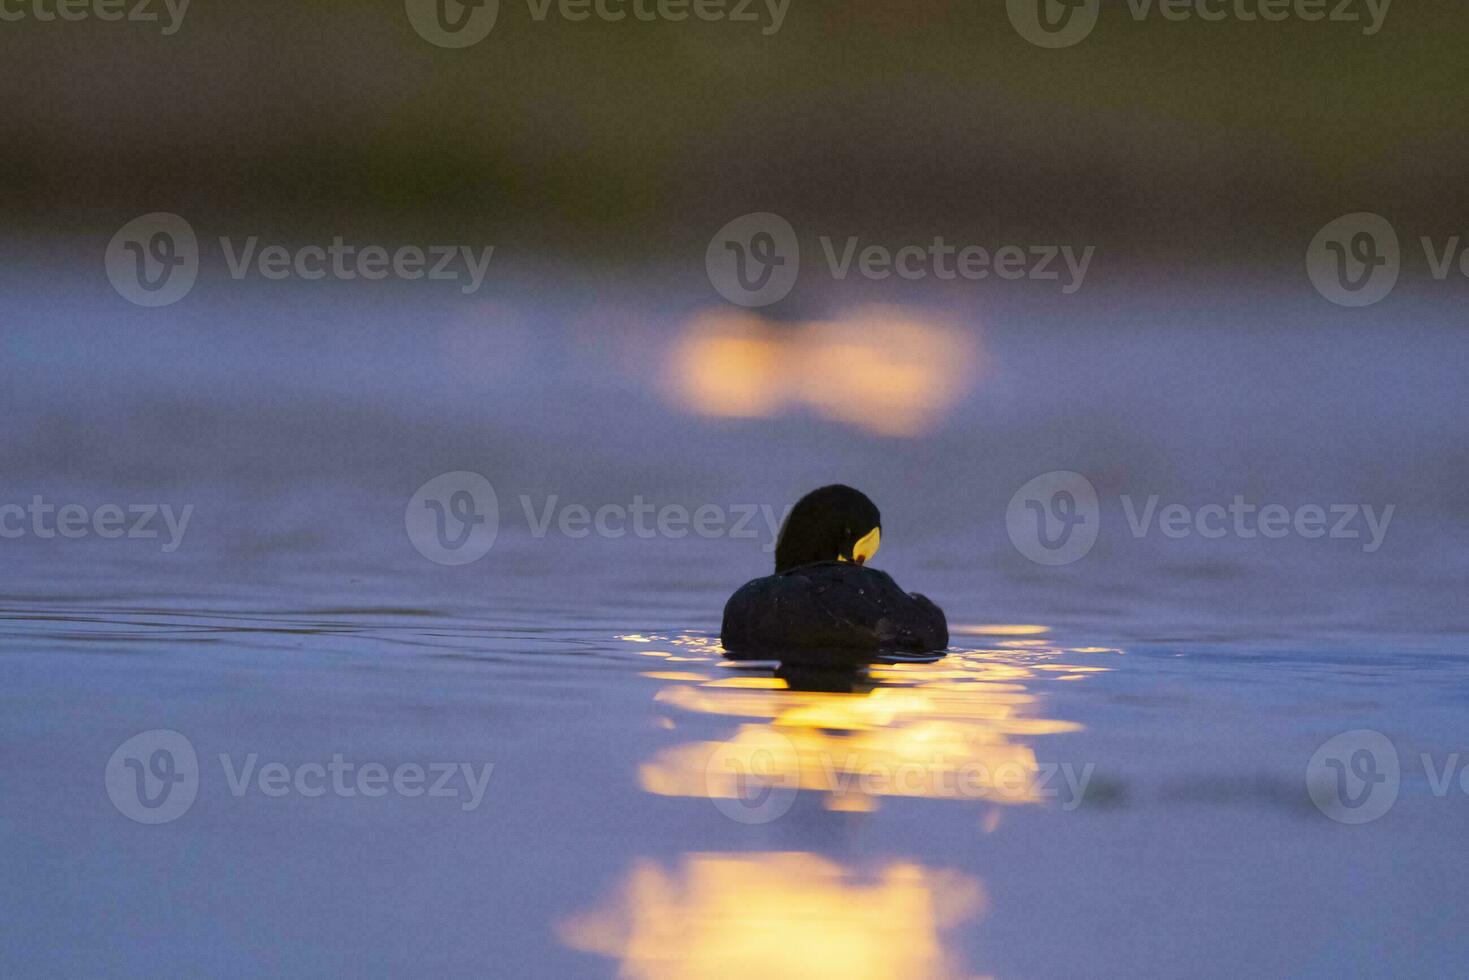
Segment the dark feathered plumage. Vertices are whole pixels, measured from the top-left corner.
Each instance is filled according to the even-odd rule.
[[[806,565],[747,583],[732,596],[725,607],[721,637],[723,646],[732,653],[775,656],[785,651],[818,650],[876,652],[888,650],[923,652],[941,650],[948,646],[947,624],[942,610],[924,596],[904,593],[887,573],[866,566],[834,561]]]
[[[748,582],[732,596],[725,607],[721,637],[724,648],[733,655],[780,658],[786,654],[818,651],[874,654],[889,651],[921,653],[944,650],[949,642],[944,612],[924,596],[903,592],[889,575],[861,563],[879,539],[880,513],[866,496],[849,487],[834,484],[811,492],[793,508],[781,530],[776,550],[776,574]]]
[[[859,539],[882,524],[879,510],[864,493],[840,484],[822,487],[807,494],[794,506],[783,524],[778,537],[775,556],[777,572],[816,562],[853,558],[852,550]]]

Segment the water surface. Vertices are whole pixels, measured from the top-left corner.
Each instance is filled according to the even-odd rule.
[[[1,969],[8,975],[488,974],[510,976],[1222,976],[1455,975],[1469,956],[1462,868],[1469,794],[1435,774],[1462,761],[1469,679],[1463,607],[1465,502],[1459,386],[1467,343],[1422,316],[1391,344],[1372,328],[1266,337],[1200,303],[1171,315],[1187,329],[1142,328],[1102,302],[1041,334],[1025,304],[924,315],[968,336],[979,363],[956,397],[904,417],[917,431],[873,431],[864,415],[825,416],[822,399],[759,401],[749,418],[703,413],[665,375],[688,319],[565,298],[466,311],[380,297],[354,318],[323,297],[208,304],[132,321],[81,299],[29,294],[16,303],[8,344],[3,502],[193,505],[183,540],[19,537],[0,541]],[[725,662],[716,641],[723,599],[770,564],[769,535],[536,535],[533,515],[568,504],[784,508],[803,490],[835,478],[863,486],[885,510],[881,567],[943,605],[955,630],[948,657],[833,677]],[[1245,493],[1258,502],[1397,505],[1380,549],[1355,541],[1134,538],[1117,501],[1123,493],[1202,505]],[[1103,496],[1103,532],[1092,555],[1059,569],[1029,563],[1006,538],[1005,503],[1023,482],[1056,468],[1087,473]],[[424,559],[406,535],[403,510],[420,484],[453,469],[483,472],[498,492],[499,536],[481,561],[449,567]],[[1364,728],[1384,734],[1402,762],[1397,801],[1370,824],[1341,823],[1312,802],[1307,764],[1329,738]],[[168,823],[140,823],[116,806],[105,774],[128,738],[160,728],[180,733],[198,758],[197,797]],[[312,792],[324,776],[294,777],[338,759],[355,767],[454,766],[453,794]],[[250,759],[291,773],[281,796],[238,776]],[[480,797],[465,780],[491,764]],[[1286,354],[1320,371],[1284,371]]]

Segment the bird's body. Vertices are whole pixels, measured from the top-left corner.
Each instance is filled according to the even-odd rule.
[[[863,494],[847,486],[831,485],[809,493],[796,504],[782,527],[776,549],[776,573],[742,585],[726,604],[721,633],[722,644],[732,656],[782,659],[790,655],[830,654],[834,657],[890,652],[921,653],[941,651],[948,646],[947,624],[942,610],[924,596],[903,592],[888,574],[864,565],[881,544],[879,509]]]
[[[928,652],[942,650],[948,645],[947,623],[942,610],[924,596],[903,592],[889,575],[879,570],[853,563],[830,561],[805,565],[746,583],[728,600],[723,617],[722,644],[730,653],[775,656],[785,652],[818,651],[876,653],[885,651]]]

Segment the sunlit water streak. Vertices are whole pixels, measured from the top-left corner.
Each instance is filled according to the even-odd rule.
[[[817,791],[831,809],[871,809],[883,795],[979,800],[1009,804],[1038,802],[1035,754],[1022,738],[1082,730],[1079,724],[1035,715],[1036,700],[1024,684],[1043,670],[1077,678],[1109,668],[1074,662],[1076,651],[1047,646],[956,650],[938,664],[895,664],[868,668],[851,676],[852,693],[793,689],[784,677],[702,675],[698,683],[673,683],[656,693],[656,702],[677,710],[757,720],[741,723],[724,741],[691,743],[666,750],[640,768],[640,783],[647,791],[661,795],[700,796],[736,801],[763,791],[749,782],[773,783],[784,790]]]
[[[796,852],[759,854],[688,854],[673,869],[640,860],[600,909],[561,922],[557,932],[569,946],[618,960],[620,976],[645,980],[677,980],[694,977],[750,978],[794,976],[848,980],[875,978],[968,976],[945,943],[945,933],[983,913],[984,897],[979,883],[959,873],[931,870],[915,863],[893,862],[865,876],[814,854]]]
[[[1026,684],[1044,670],[1079,679],[1110,668],[1075,660],[1117,651],[1064,649],[1036,639],[1006,641],[996,648],[956,650],[937,663],[888,664],[808,675],[784,666],[772,675],[718,659],[722,652],[714,641],[696,636],[629,636],[639,655],[679,668],[644,671],[643,676],[663,683],[653,700],[674,712],[662,726],[676,731],[683,712],[745,720],[722,742],[689,742],[662,750],[639,768],[639,783],[649,794],[709,798],[734,822],[762,824],[783,818],[799,793],[817,793],[828,810],[850,813],[874,810],[882,797],[949,799],[969,804],[1039,805],[1056,796],[1042,781],[1029,738],[1083,730],[1080,724],[1043,717]],[[967,977],[942,933],[982,911],[981,883],[955,870],[926,868],[901,859],[866,877],[856,868],[811,854],[773,852],[760,854],[689,854],[675,870],[639,860],[599,908],[562,922],[559,935],[571,946],[617,959],[620,975],[639,978],[762,977],[795,973],[819,977]],[[993,625],[965,628],[970,635],[1033,636],[1047,631],[1041,626]],[[976,823],[989,833],[998,826],[999,812],[986,809]],[[841,692],[810,688],[822,685],[849,688]]]

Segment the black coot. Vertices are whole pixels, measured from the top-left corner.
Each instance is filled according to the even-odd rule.
[[[724,648],[734,656],[781,658],[785,653],[815,651],[865,653],[942,651],[949,643],[944,612],[923,595],[904,593],[888,574],[864,565],[879,548],[881,524],[879,510],[863,493],[839,484],[814,490],[799,501],[782,526],[776,548],[776,573],[744,584],[725,606],[721,637]]]

